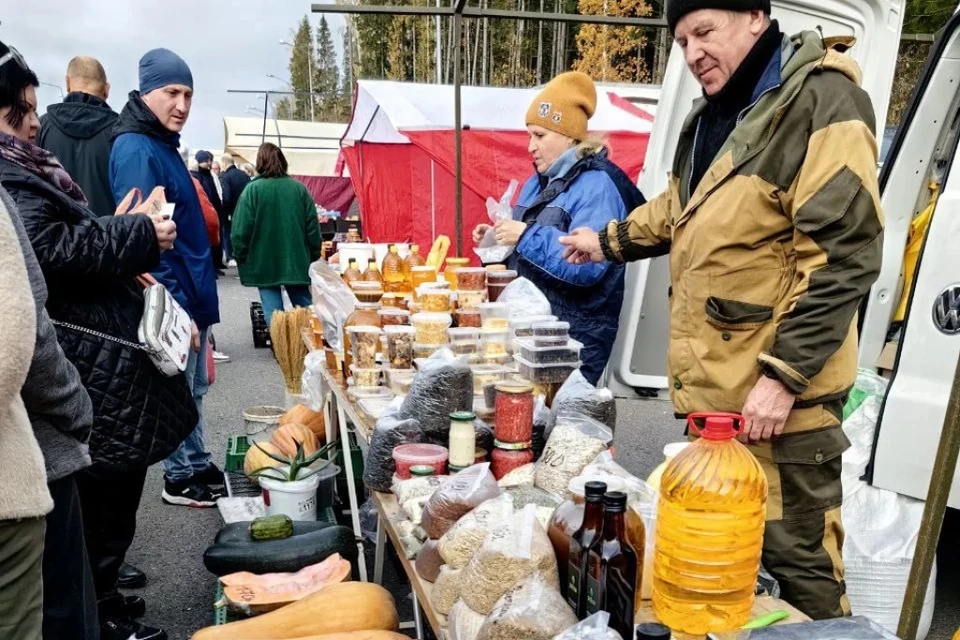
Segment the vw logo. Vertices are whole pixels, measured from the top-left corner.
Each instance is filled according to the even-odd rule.
[[[960,333],[960,284],[954,284],[943,290],[936,298],[933,305],[933,319],[934,323],[941,332],[948,335],[954,335]]]

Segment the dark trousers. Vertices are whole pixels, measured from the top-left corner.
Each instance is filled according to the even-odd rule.
[[[77,480],[84,472],[80,472],[49,484],[49,489],[54,501],[54,509],[46,518],[45,545],[42,562],[43,584],[43,640],[99,640],[97,602],[91,568],[85,546],[84,521]]]
[[[97,599],[102,605],[104,601],[118,595],[118,573],[136,532],[136,518],[147,472],[145,468],[132,472],[116,473],[97,471],[78,474],[77,484],[83,509],[85,536]]]

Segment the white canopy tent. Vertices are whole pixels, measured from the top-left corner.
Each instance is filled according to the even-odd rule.
[[[224,122],[224,151],[255,165],[258,148],[264,142],[273,143],[282,149],[288,162],[290,175],[311,176],[336,176],[335,170],[340,150],[340,141],[348,125],[337,123],[323,123],[268,119],[249,117],[225,117]]]

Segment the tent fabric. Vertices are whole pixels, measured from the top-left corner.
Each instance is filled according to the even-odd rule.
[[[309,176],[293,175],[293,177],[304,184],[310,193],[315,203],[330,211],[338,211],[345,218],[355,198],[355,193],[352,182],[349,177],[325,176]]]
[[[258,147],[264,142],[271,142],[282,149],[288,162],[290,174],[300,176],[335,176],[341,141],[347,126],[341,123],[322,123],[267,119],[252,117],[225,117],[224,122],[224,150],[255,166]]]
[[[359,81],[352,118],[343,139],[343,155],[359,200],[365,235],[374,242],[410,241],[429,246],[437,235],[448,235],[456,247],[456,198],[452,86],[377,81]],[[514,178],[521,184],[535,171],[527,149],[528,136],[522,117],[537,90],[463,86],[463,220],[461,237],[462,255],[473,258],[471,232],[477,224],[488,221],[485,203],[488,196],[498,200]],[[590,122],[592,135],[608,145],[611,159],[633,178],[639,177],[651,129],[650,122],[636,105],[619,106],[605,93],[599,94],[597,112]]]

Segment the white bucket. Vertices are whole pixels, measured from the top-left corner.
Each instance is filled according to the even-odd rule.
[[[242,414],[245,422],[245,430],[249,441],[263,443],[269,441],[273,433],[277,428],[280,418],[286,411],[284,408],[275,406],[257,406],[245,409]]]
[[[320,476],[315,474],[307,479],[288,482],[283,482],[264,476],[260,476],[260,484],[267,515],[286,515],[295,521],[317,521],[317,492],[320,482]]]

